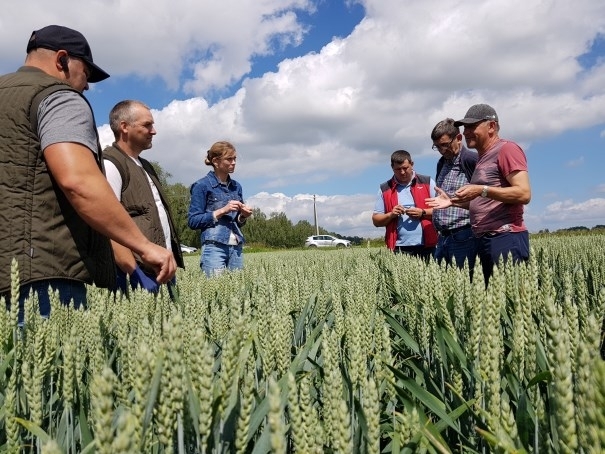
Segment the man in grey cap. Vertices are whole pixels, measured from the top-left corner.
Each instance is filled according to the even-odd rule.
[[[147,265],[156,271],[158,282],[167,282],[175,275],[176,265],[172,253],[148,240],[142,233],[118,201],[103,174],[101,150],[91,107],[82,94],[88,88],[88,84],[106,79],[109,75],[94,63],[89,44],[80,32],[66,27],[52,25],[33,32],[28,43],[25,64],[15,72],[0,77],[0,229],[0,295],[6,298],[7,305],[18,300],[22,323],[24,301],[32,290],[37,293],[41,315],[48,316],[50,312],[48,289],[57,290],[62,303],[78,306],[86,303],[86,284],[94,284],[100,287],[114,287],[115,266],[109,238],[136,252]],[[19,296],[11,288],[11,260],[17,259],[20,277]]]
[[[500,259],[507,260],[509,255],[515,263],[527,260],[529,256],[529,235],[523,219],[524,205],[530,203],[531,193],[526,156],[521,148],[514,142],[499,138],[499,120],[496,111],[488,104],[476,104],[469,109],[464,118],[455,122],[454,126],[464,126],[463,134],[468,147],[477,150],[479,158],[469,184],[461,187],[451,199],[444,191],[437,189],[439,196],[427,202],[435,208],[446,208],[450,206],[469,208],[472,231],[478,239],[478,255],[481,261],[486,286],[493,271],[493,267]]]

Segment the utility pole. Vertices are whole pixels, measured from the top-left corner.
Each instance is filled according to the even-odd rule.
[[[313,198],[314,217],[314,221],[315,227],[316,235],[319,235],[318,223],[317,219],[316,200],[316,196],[314,193]]]

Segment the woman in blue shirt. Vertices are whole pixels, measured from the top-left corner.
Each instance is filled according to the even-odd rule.
[[[241,228],[252,213],[252,209],[243,203],[242,186],[228,175],[234,172],[236,164],[236,150],[230,142],[220,141],[213,144],[207,152],[205,164],[214,168],[207,175],[194,183],[190,188],[191,200],[188,215],[188,226],[192,229],[201,230],[201,241],[202,247],[200,267],[207,276],[218,274],[226,269],[241,269],[243,265],[242,247],[244,240]]]

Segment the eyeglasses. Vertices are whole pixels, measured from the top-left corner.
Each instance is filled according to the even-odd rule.
[[[434,144],[432,147],[432,149],[436,151],[441,150],[445,150],[450,149],[451,146],[456,137],[453,137],[448,143],[444,143]]]

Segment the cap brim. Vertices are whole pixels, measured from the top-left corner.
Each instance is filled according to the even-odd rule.
[[[102,81],[110,77],[110,75],[90,60],[74,54],[73,56],[79,58],[86,63],[89,69],[91,74],[87,81],[89,83],[94,83]]]
[[[89,83],[94,83],[102,81],[110,77],[110,75],[93,63],[86,61],[88,62],[86,62],[89,67],[91,71],[91,74],[88,80]]]
[[[468,125],[477,123],[481,121],[483,121],[483,119],[469,118],[463,118],[463,119],[455,121],[454,124],[455,127],[458,127],[464,125]]]

